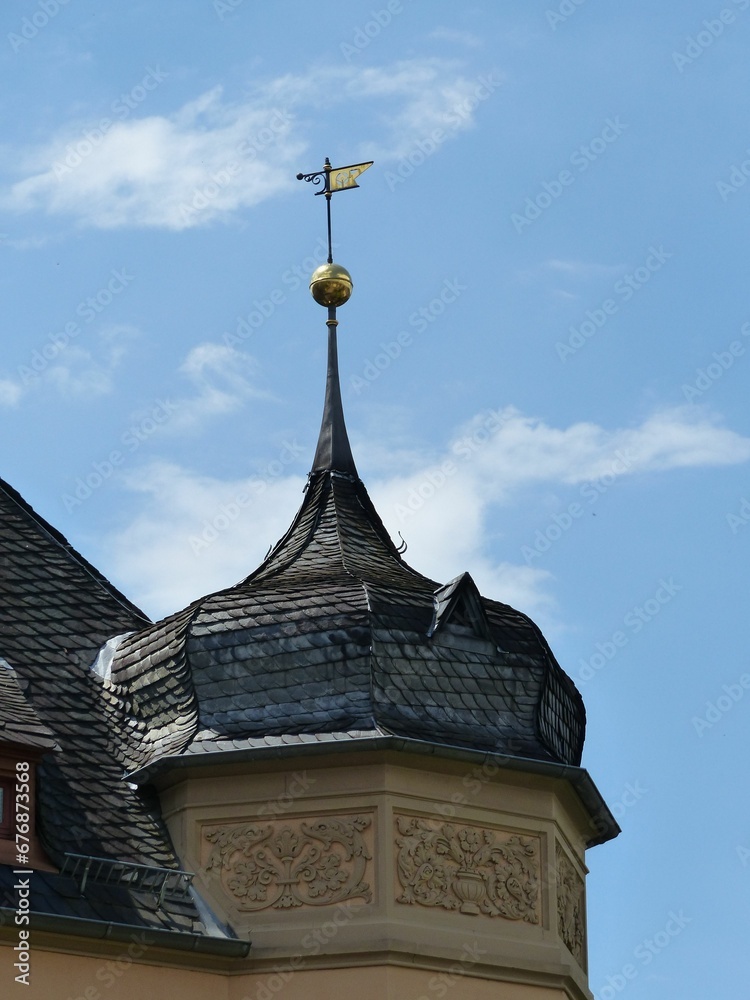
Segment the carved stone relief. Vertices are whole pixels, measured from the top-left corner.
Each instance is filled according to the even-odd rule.
[[[371,817],[359,815],[321,818],[308,821],[288,819],[284,822],[227,824],[203,830],[204,841],[209,845],[205,871],[217,874],[240,910],[255,911],[267,908],[284,908],[304,906],[323,906],[353,899],[369,902],[372,897],[370,883],[364,880],[372,857],[362,833],[371,826]]]
[[[540,838],[535,836],[522,836],[508,831],[463,825],[446,824],[415,816],[396,815],[397,872],[401,890],[396,902],[443,908],[473,915],[482,914],[538,924],[541,918],[539,892],[540,874]]]
[[[582,968],[586,968],[585,937],[585,912],[584,881],[559,843],[556,849],[558,931],[565,944]]]

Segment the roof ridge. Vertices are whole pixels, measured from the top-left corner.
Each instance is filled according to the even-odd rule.
[[[137,615],[146,624],[150,624],[150,620],[143,611],[134,604],[79,552],[72,545],[63,534],[38,513],[9,483],[0,478],[0,491],[17,507],[27,520],[33,524],[36,529],[63,550],[71,561],[77,564],[79,568],[89,576],[126,610]]]

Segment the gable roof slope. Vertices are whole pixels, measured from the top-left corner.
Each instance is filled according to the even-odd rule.
[[[16,728],[31,725],[37,735],[51,731],[58,747],[46,755],[38,769],[37,831],[52,863],[61,869],[69,853],[168,868],[179,867],[157,804],[124,780],[102,698],[102,679],[91,670],[101,646],[115,635],[140,630],[149,623],[145,615],[111,584],[9,485],[0,479],[0,656],[12,668],[15,685],[10,685],[7,671],[1,693],[6,713],[14,715]],[[204,927],[192,900],[166,904],[154,912],[153,903],[126,889],[87,887],[85,896],[71,890],[70,878],[37,871],[35,878],[35,909],[54,914],[184,931],[199,930]],[[13,904],[12,869],[0,865],[0,906]]]

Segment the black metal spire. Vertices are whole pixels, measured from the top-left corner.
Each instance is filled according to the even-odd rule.
[[[328,360],[324,409],[318,442],[311,472],[334,471],[358,477],[346,429],[342,402],[338,367],[336,310],[334,306],[329,306],[328,331]]]

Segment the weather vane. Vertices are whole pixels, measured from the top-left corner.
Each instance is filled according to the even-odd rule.
[[[315,301],[328,308],[329,314],[327,322],[329,329],[336,329],[336,308],[349,300],[353,286],[351,276],[345,268],[333,262],[331,228],[331,198],[333,193],[358,187],[357,178],[375,162],[370,161],[338,168],[333,168],[328,157],[323,170],[306,174],[298,173],[296,179],[308,181],[321,188],[314,193],[325,195],[327,211],[328,253],[327,262],[316,269],[311,277],[310,290]]]
[[[297,173],[297,179],[311,182],[315,185],[323,185],[321,189],[315,192],[316,195],[325,195],[327,209],[328,263],[333,264],[332,249],[331,224],[331,198],[333,193],[358,187],[357,178],[375,162],[371,161],[338,168],[333,168],[328,158],[326,157],[324,169],[313,173]]]

